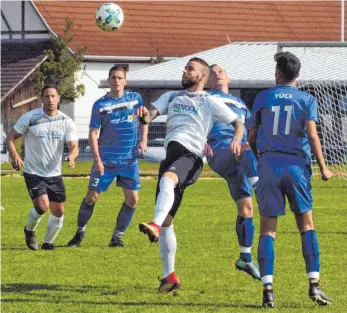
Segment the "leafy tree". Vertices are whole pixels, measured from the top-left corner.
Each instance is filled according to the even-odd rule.
[[[37,69],[34,76],[35,88],[35,92],[39,95],[44,84],[51,83],[56,84],[60,90],[62,102],[72,102],[81,95],[83,96],[85,92],[85,87],[83,84],[75,85],[76,77],[76,73],[80,70],[80,66],[83,60],[83,54],[87,49],[86,47],[78,48],[76,53],[74,54],[70,51],[68,47],[73,40],[73,35],[71,34],[72,22],[69,18],[65,18],[66,25],[63,36],[60,36],[52,42],[52,48],[46,51],[47,60]]]

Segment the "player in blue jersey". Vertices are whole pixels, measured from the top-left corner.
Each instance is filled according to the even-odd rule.
[[[212,169],[227,181],[230,193],[238,208],[238,215],[236,221],[236,231],[238,238],[240,249],[240,257],[235,264],[236,268],[244,271],[256,279],[260,279],[258,266],[252,262],[251,250],[254,234],[253,215],[252,192],[252,181],[255,185],[258,179],[257,174],[257,161],[247,142],[247,132],[245,131],[241,143],[245,150],[238,161],[235,156],[229,149],[230,144],[234,137],[235,128],[232,124],[228,125],[217,121],[213,126],[207,138],[207,142],[212,150],[212,155],[207,155],[207,159],[209,164]],[[215,64],[210,67],[210,77],[209,82],[211,89],[210,94],[217,97],[225,103],[231,111],[237,114],[240,120],[244,123],[250,116],[249,111],[241,99],[228,93],[228,85],[230,80],[226,72],[221,66]]]
[[[291,209],[295,215],[297,226],[301,235],[302,249],[309,281],[309,297],[320,305],[327,305],[331,303],[330,298],[319,288],[320,256],[319,246],[312,216],[311,167],[311,149],[317,161],[323,180],[329,180],[333,175],[327,167],[324,160],[319,138],[317,134],[316,125],[318,119],[316,99],[310,94],[300,91],[295,87],[301,64],[299,59],[290,52],[280,52],[275,55],[276,67],[276,86],[258,94],[254,103],[249,133],[249,142],[254,153],[258,153],[260,158],[259,171],[259,180],[257,188],[257,199],[261,216],[260,223],[260,234],[258,250],[258,259],[263,287],[263,307],[274,307],[274,296],[272,287],[274,266],[274,242],[276,231],[277,217],[285,214],[285,195],[287,198]]]
[[[75,235],[67,245],[71,247],[78,247],[84,238],[86,226],[92,215],[95,203],[99,197],[100,192],[105,192],[116,177],[117,179],[117,186],[122,187],[125,199],[119,212],[111,240],[109,244],[110,247],[123,247],[124,245],[121,238],[131,221],[138,199],[138,191],[140,186],[138,162],[136,158],[138,149],[145,153],[147,145],[148,126],[142,126],[142,137],[139,145],[137,140],[138,126],[138,119],[135,114],[137,109],[142,106],[142,98],[138,93],[123,91],[127,83],[125,69],[114,65],[109,71],[108,81],[111,89],[109,93],[96,101],[93,106],[90,124],[89,138],[94,162],[90,178],[88,191],[80,206],[78,217],[78,228]]]

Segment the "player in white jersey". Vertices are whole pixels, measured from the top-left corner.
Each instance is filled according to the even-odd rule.
[[[68,116],[58,110],[58,105],[60,101],[60,97],[58,89],[55,85],[47,85],[43,87],[41,95],[43,104],[41,108],[35,109],[26,113],[21,117],[7,136],[7,144],[12,161],[13,169],[20,170],[24,165],[23,172],[27,187],[34,206],[30,211],[27,223],[24,230],[27,247],[33,250],[38,250],[38,242],[35,234],[35,230],[43,216],[50,208],[51,214],[48,219],[47,229],[41,249],[48,250],[56,249],[53,243],[63,225],[64,211],[64,205],[66,198],[65,189],[61,173],[61,164],[65,141],[67,142],[69,153],[66,159],[69,163],[69,168],[74,168],[75,164],[74,160],[78,157],[78,140],[74,123]],[[25,155],[24,163],[16,150],[15,145],[15,140],[24,135]]]
[[[148,124],[156,115],[167,114],[167,132],[165,140],[166,158],[160,165],[157,189],[157,196],[153,223],[141,223],[139,227],[141,231],[148,235],[151,242],[155,242],[159,240],[160,250],[163,266],[163,277],[158,292],[169,292],[180,288],[180,281],[174,271],[175,255],[177,244],[173,226],[173,220],[182,200],[183,194],[186,187],[194,183],[200,175],[203,165],[203,153],[207,135],[215,121],[235,125],[235,136],[229,147],[238,156],[241,148],[240,144],[244,131],[244,126],[237,116],[220,100],[211,96],[203,90],[209,76],[209,68],[207,63],[199,58],[191,58],[185,67],[182,78],[182,84],[185,90],[165,93],[158,100],[151,104],[149,110],[144,107],[139,108],[137,113],[144,124]]]

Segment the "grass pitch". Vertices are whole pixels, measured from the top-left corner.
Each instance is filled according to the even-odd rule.
[[[261,308],[261,284],[244,273],[235,270],[234,265],[239,253],[235,228],[236,208],[229,195],[225,182],[220,179],[202,179],[187,189],[184,200],[175,220],[175,227],[178,243],[176,271],[181,278],[183,289],[177,297],[156,293],[159,283],[156,278],[161,275],[161,265],[158,245],[149,243],[148,239],[138,231],[138,223],[150,221],[153,215],[155,179],[143,179],[140,200],[131,225],[124,237],[127,248],[109,248],[108,244],[114,227],[116,217],[122,202],[122,191],[114,186],[102,195],[95,208],[93,216],[87,228],[86,236],[80,248],[74,249],[64,247],[75,233],[78,207],[87,190],[88,178],[65,178],[67,198],[64,226],[55,243],[59,247],[54,251],[31,251],[26,248],[23,231],[31,203],[23,177],[3,176],[2,181],[2,205],[5,209],[1,211],[2,270],[1,274],[2,312],[11,313],[47,313],[60,312],[73,313],[122,312],[258,312]],[[313,179],[315,223],[321,248],[321,287],[334,301],[330,307],[320,308],[308,298],[308,287],[301,247],[301,241],[295,225],[294,216],[288,212],[287,216],[280,218],[275,246],[275,270],[274,287],[278,312],[336,312],[340,313],[347,312],[346,288],[347,284],[346,258],[347,254],[346,225],[346,180],[334,180],[326,183]],[[48,217],[44,217],[36,232],[41,244],[43,238]],[[256,257],[259,219],[256,206],[255,220],[256,230],[252,256]]]

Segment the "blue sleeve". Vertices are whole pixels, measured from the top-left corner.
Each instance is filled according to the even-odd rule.
[[[318,122],[317,100],[313,97],[311,97],[309,103],[308,102],[307,113],[307,121],[312,120]]]
[[[258,94],[255,99],[253,106],[253,108],[251,113],[251,117],[248,121],[246,125],[247,125],[247,129],[254,127],[258,128],[259,124],[259,119],[257,116],[257,114],[264,105],[263,105],[262,101],[261,97],[262,98],[260,94]]]
[[[93,129],[99,129],[101,125],[101,116],[97,101],[95,102],[93,106],[92,111],[90,123],[89,127]]]

